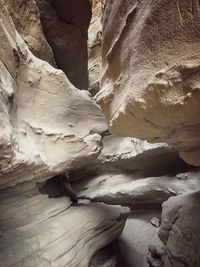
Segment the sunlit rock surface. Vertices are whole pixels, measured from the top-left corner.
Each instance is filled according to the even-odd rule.
[[[35,55],[41,59],[46,61],[55,66],[55,62],[53,54],[51,49],[44,35],[40,19],[40,15],[39,10],[37,4],[35,0],[23,1],[25,0],[3,0],[4,5],[8,10],[15,24],[17,30],[23,38],[33,53]]]
[[[73,86],[62,71],[55,69],[46,62],[35,57],[28,49],[26,45],[20,36],[16,31],[10,16],[4,7],[2,2],[0,2],[1,21],[0,26],[0,30],[2,38],[2,45],[0,49],[1,86],[0,103],[1,116],[0,147],[0,187],[12,185],[25,180],[30,180],[36,178],[45,178],[53,176],[54,174],[78,167],[88,161],[96,158],[101,150],[101,137],[99,134],[107,128],[105,124],[103,116],[98,108],[87,92],[80,91]]]
[[[179,150],[181,157],[191,164],[200,165],[200,118],[199,114],[200,110],[200,94],[199,90],[200,84],[200,44],[199,40],[200,30],[199,2],[195,0],[189,1],[185,0],[155,1],[132,1],[127,0],[113,1],[109,0],[104,2],[103,23],[102,70],[101,90],[96,99],[100,104],[109,124],[110,131],[114,134],[122,136],[129,136],[147,140],[151,142],[166,142]]]

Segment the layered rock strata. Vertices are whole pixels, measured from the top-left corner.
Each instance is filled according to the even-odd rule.
[[[33,183],[25,183],[11,188],[5,191],[0,190],[0,199],[1,203],[0,210],[0,225],[1,229],[0,244],[0,255],[1,259],[0,264],[1,267],[19,266],[38,266],[45,267],[49,266],[84,267],[88,266],[93,255],[97,251],[115,240],[120,235],[123,228],[129,211],[120,207],[115,207],[98,204],[89,205],[85,204],[72,207],[70,202],[66,197],[49,199],[47,196],[39,194],[37,189]]]

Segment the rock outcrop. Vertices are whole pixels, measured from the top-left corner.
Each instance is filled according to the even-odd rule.
[[[95,202],[103,202],[107,204],[119,205],[136,207],[161,206],[163,202],[167,200],[172,196],[176,196],[178,195],[196,191],[196,188],[200,188],[200,174],[195,172],[193,173],[187,173],[177,174],[177,176],[164,176],[141,178],[136,175],[126,174],[117,174],[109,175],[107,174],[101,175],[92,179],[86,183],[85,181],[79,182],[79,190],[78,195],[80,198],[84,198],[89,199]]]
[[[77,167],[97,157],[102,147],[100,133],[104,131],[107,127],[105,123],[104,118],[99,109],[87,92],[76,89],[69,81],[63,72],[52,67],[48,63],[37,58],[31,53],[22,39],[15,29],[15,27],[1,0],[0,4],[1,20],[0,33],[1,31],[2,45],[0,50],[1,66],[1,90],[0,99],[1,111],[0,152],[0,187],[12,185],[27,180],[38,178],[46,179],[54,175]]]
[[[39,194],[37,189],[33,183],[25,183],[16,186],[5,191],[0,191],[0,199],[1,203],[0,210],[1,215],[0,220],[1,231],[0,240],[0,255],[1,259],[0,264],[1,267],[19,266],[36,267],[51,266],[84,267],[88,266],[93,255],[97,251],[115,240],[120,235],[125,223],[129,211],[120,207],[115,207],[98,204],[89,205],[85,204],[74,207],[70,205],[70,201],[65,197],[61,198],[53,198],[49,199],[47,196]]]
[[[163,204],[162,221],[161,227],[159,231],[159,235],[161,239],[166,246],[166,255],[164,261],[164,266],[167,267],[183,267],[187,266],[191,267],[200,266],[200,247],[199,243],[200,233],[200,220],[199,207],[200,191],[195,192],[171,198]]]
[[[40,19],[40,13],[37,4],[35,0],[26,1],[22,0],[2,0],[8,10],[14,22],[16,28],[34,55],[45,61],[49,62],[50,64],[54,66],[56,65],[52,51],[44,35]]]
[[[189,1],[185,0],[155,1],[132,1],[127,0],[113,1],[109,0],[104,2],[103,21],[102,68],[101,92],[96,96],[109,124],[110,131],[114,134],[122,136],[129,136],[147,140],[151,142],[166,142],[179,150],[181,157],[190,164],[200,165],[200,119],[199,115],[200,109],[199,103],[200,99],[200,93],[199,89],[200,83],[200,58],[199,54],[200,46],[199,38],[200,34],[199,2],[195,0]]]
[[[195,267],[200,265],[199,232],[199,215],[198,211],[200,179],[199,169],[187,164],[200,165],[200,154],[199,83],[200,73],[199,38],[200,6],[198,1],[174,0],[167,1],[93,0],[0,0],[0,34],[1,38],[0,57],[0,245],[0,267],[20,266],[33,267],[55,266],[80,267],[125,267],[129,266],[142,267]],[[101,111],[91,95],[95,95],[106,117],[109,128]],[[181,156],[186,162],[179,157],[177,150]]]

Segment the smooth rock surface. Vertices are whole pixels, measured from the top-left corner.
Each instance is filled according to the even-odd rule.
[[[98,204],[82,204],[73,207],[67,197],[49,199],[47,196],[39,194],[33,183],[25,183],[0,192],[0,227],[2,234],[0,238],[0,267],[19,266],[30,267],[34,266],[41,267],[53,266],[58,267],[87,267],[94,253],[103,247],[111,243],[120,235],[125,223],[129,211],[120,207],[115,207]]]
[[[1,17],[0,28],[0,33],[2,37],[2,45],[0,49],[1,86],[0,97],[0,109],[1,113],[0,122],[0,187],[10,186],[23,181],[38,178],[46,179],[51,177],[58,173],[64,172],[68,169],[73,169],[78,168],[86,163],[95,159],[99,154],[101,150],[101,138],[100,133],[107,129],[104,118],[99,109],[88,93],[77,89],[71,84],[63,72],[54,68],[46,62],[34,57],[20,36],[16,31],[13,23],[1,0],[0,3],[0,13]]]
[[[187,179],[181,179],[179,175],[175,176],[167,176],[150,177],[144,178],[131,175],[132,174],[127,175],[123,174],[109,175],[107,174],[99,176],[89,181],[80,181],[78,185],[73,188],[78,192],[78,196],[82,198],[87,198],[93,201],[102,202],[109,204],[132,206],[136,206],[141,205],[144,207],[150,205],[156,205],[161,206],[163,202],[167,200],[169,197],[196,191],[196,189],[200,187],[200,172],[195,172],[193,173],[187,173]]]
[[[119,240],[119,247],[121,255],[123,255],[124,261],[123,266],[128,267],[149,267],[149,264],[147,262],[148,247],[151,245],[158,247],[162,246],[162,242],[158,239],[158,228],[153,227],[150,222],[152,216],[160,216],[160,210],[150,209],[152,210],[144,210],[143,212],[139,213],[134,212],[127,220],[125,227]]]
[[[101,90],[96,97],[107,119],[110,130],[114,135],[135,137],[153,142],[165,142],[178,149],[182,158],[190,164],[200,165],[200,104],[200,57],[199,53],[200,47],[200,18],[199,14],[200,10],[199,1],[176,0],[152,1],[147,2],[146,0],[138,1],[123,0],[117,1],[108,0],[103,3],[103,33],[102,56],[102,71]]]

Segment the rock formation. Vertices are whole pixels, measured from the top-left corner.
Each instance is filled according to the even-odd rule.
[[[200,169],[191,165],[200,165],[199,148],[199,61],[199,20],[200,3],[195,0],[146,1],[80,0],[0,0],[0,34],[1,38],[0,57],[0,256],[0,267],[22,266],[27,267],[45,267],[50,266],[65,267],[200,267],[199,227],[200,220],[198,211],[200,179]]]
[[[146,139],[152,142],[166,142],[179,150],[181,157],[191,164],[200,165],[199,139],[200,135],[199,77],[200,55],[199,57],[200,44],[199,40],[200,30],[199,1],[193,0],[189,1],[185,0],[155,1],[133,1],[126,0],[116,1],[109,0],[104,3],[103,22],[102,68],[101,92],[96,97],[106,117],[111,132],[115,135],[136,137],[142,139]]]
[[[126,209],[99,204],[89,205],[83,205],[75,207],[70,207],[70,202],[65,197],[56,199],[54,198],[48,199],[47,196],[39,194],[33,183],[27,183],[11,188],[5,192],[1,191],[0,222],[1,227],[0,248],[0,267],[17,266],[51,266],[84,267],[88,266],[91,258],[95,252],[115,240],[122,230],[127,216]]]
[[[81,92],[72,85],[62,71],[55,69],[47,63],[37,58],[30,52],[20,36],[15,30],[14,25],[1,3],[1,16],[4,20],[1,23],[1,33],[3,46],[1,50],[1,108],[2,112],[1,121],[1,160],[0,171],[1,175],[0,186],[13,184],[35,178],[47,177],[74,167],[84,163],[97,157],[101,149],[101,137],[99,134],[104,131],[107,127],[101,114],[98,108],[87,92]]]
[[[170,267],[174,266],[179,267],[189,266],[192,267],[200,265],[200,260],[199,253],[200,249],[199,244],[200,233],[199,224],[200,219],[199,216],[199,205],[200,191],[195,192],[186,194],[171,198],[163,204],[162,223],[160,228],[159,235],[164,244],[166,244],[166,256],[164,262],[164,267]]]
[[[41,59],[46,61],[55,66],[54,56],[51,49],[44,35],[40,19],[40,15],[38,7],[35,0],[26,1],[22,0],[4,0],[3,2],[10,14],[17,30],[21,35],[33,53],[35,55]]]

